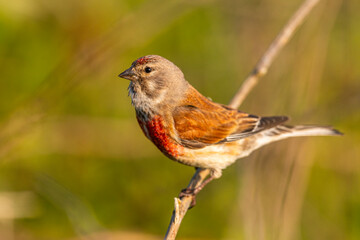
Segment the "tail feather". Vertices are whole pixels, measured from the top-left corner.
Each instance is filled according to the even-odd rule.
[[[284,139],[291,137],[312,136],[329,136],[344,135],[341,132],[331,127],[325,126],[303,125],[291,126],[283,125],[279,125],[275,127],[261,132],[257,134],[256,143],[256,149],[267,144]]]
[[[280,125],[278,126],[273,128],[268,130],[269,131],[264,131],[265,135],[270,136],[281,136],[285,138],[289,137],[308,136],[326,136],[343,135],[342,133],[335,129],[329,126],[324,126],[304,125],[290,126],[284,125]]]

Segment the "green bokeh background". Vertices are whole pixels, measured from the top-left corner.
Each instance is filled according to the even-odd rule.
[[[0,218],[0,239],[79,239],[83,237],[94,239],[162,239],[168,224],[173,206],[173,199],[191,178],[195,169],[169,161],[145,138],[137,124],[127,91],[128,81],[116,77],[137,58],[149,54],[158,54],[170,59],[182,69],[186,77],[200,92],[218,102],[228,103],[238,88],[279,31],[302,2],[298,0],[225,1],[215,0],[172,1],[106,0],[101,1],[59,0],[0,0],[0,198],[8,199],[10,203],[4,212],[20,208],[16,199],[21,198],[23,212],[16,219]],[[225,170],[222,178],[213,182],[198,195],[198,205],[187,213],[179,233],[179,239],[360,239],[360,33],[360,1],[322,0],[290,42],[280,54],[267,74],[242,105],[241,110],[260,115],[286,114],[292,117],[291,124],[316,124],[332,125],[344,132],[346,136],[291,139],[269,145]],[[24,199],[15,193],[25,193],[29,196]]]

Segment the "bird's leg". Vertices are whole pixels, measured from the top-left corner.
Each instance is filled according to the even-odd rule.
[[[196,196],[204,187],[205,186],[214,179],[214,176],[212,175],[209,176],[201,185],[195,188],[191,188],[189,187],[185,189],[184,189],[180,192],[179,197],[180,199],[186,196],[190,196],[192,197],[192,201],[190,206],[189,209],[190,209],[196,205]]]

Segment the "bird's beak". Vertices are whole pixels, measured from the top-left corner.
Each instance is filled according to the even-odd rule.
[[[123,72],[118,75],[120,77],[126,79],[131,80],[131,81],[136,79],[137,78],[135,74],[132,69],[132,67],[129,68]]]

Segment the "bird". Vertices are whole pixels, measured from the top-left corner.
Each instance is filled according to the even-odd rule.
[[[225,105],[214,102],[200,93],[186,80],[182,71],[171,61],[158,55],[148,55],[136,59],[129,68],[119,74],[119,77],[130,80],[128,92],[135,110],[137,121],[146,137],[167,157],[177,162],[197,168],[203,168],[210,169],[210,177],[197,189],[184,189],[183,194],[197,194],[202,187],[212,180],[221,177],[223,169],[234,163],[236,160],[247,156],[255,150],[269,143],[292,137],[311,136],[343,135],[342,133],[332,127],[311,125],[300,125],[292,126],[283,124],[290,118],[286,116],[277,116],[263,117],[243,112]]]

